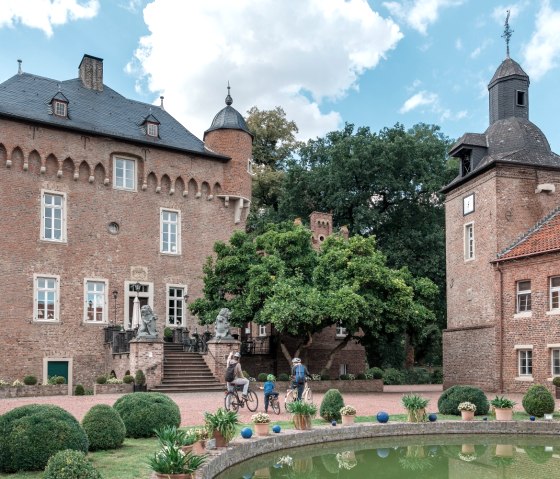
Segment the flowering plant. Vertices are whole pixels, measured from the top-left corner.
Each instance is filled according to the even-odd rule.
[[[195,437],[196,441],[207,440],[209,435],[207,429],[204,427],[196,427],[198,428],[193,428],[189,430],[186,431],[187,435],[191,435]]]
[[[106,384],[122,384],[123,382],[123,381],[114,377],[111,377],[107,379]]]
[[[264,413],[259,413],[252,415],[251,419],[253,423],[258,424],[265,424],[270,422],[270,417],[268,414]]]
[[[468,411],[475,412],[477,408],[476,409],[476,405],[470,402],[466,401],[467,402],[463,402],[458,405],[458,410],[461,411]]]
[[[340,414],[346,416],[352,415],[356,415],[356,410],[353,406],[347,405],[340,409]]]
[[[356,376],[355,375],[350,373],[351,374],[346,375],[348,376],[348,380],[355,380]]]
[[[321,379],[321,375],[319,374],[312,374],[311,376],[313,381],[320,381]]]
[[[23,386],[24,384],[23,382],[18,379],[16,379],[12,384],[13,387]]]
[[[9,382],[5,381],[1,379],[0,380],[0,387],[4,387],[9,386]]]

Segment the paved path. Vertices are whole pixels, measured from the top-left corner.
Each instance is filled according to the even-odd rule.
[[[428,411],[437,411],[437,402],[442,390],[441,385],[418,385],[416,386],[386,386],[384,393],[350,393],[344,394],[345,403],[353,405],[361,416],[372,416],[383,410],[391,414],[406,412],[400,403],[402,395],[408,392],[416,392],[430,400]],[[0,399],[0,415],[16,407],[28,404],[55,404],[70,412],[80,421],[88,410],[95,404],[105,404],[112,405],[122,395],[112,394],[107,395],[85,396],[57,396],[28,398]],[[203,423],[203,412],[208,411],[214,411],[223,404],[224,393],[219,392],[207,392],[172,394],[168,394],[179,406],[181,413],[183,426],[199,425]],[[517,402],[516,410],[522,410],[521,404],[522,394],[509,394],[506,396]],[[244,409],[240,409],[240,418],[241,422],[249,422],[252,413]],[[278,417],[272,412],[272,419],[289,420],[290,416],[283,410]],[[314,402],[319,405],[324,394],[318,393],[314,395]],[[259,391],[259,411],[264,411],[262,392]],[[489,398],[494,396],[490,393]]]

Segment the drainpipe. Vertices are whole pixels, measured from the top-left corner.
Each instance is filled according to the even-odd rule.
[[[499,392],[503,393],[504,389],[503,376],[503,366],[504,362],[503,353],[503,331],[504,323],[503,319],[504,315],[503,282],[503,274],[500,263],[498,263],[497,268],[500,277],[499,286],[499,298],[500,303],[499,320],[499,336],[498,340],[499,362],[499,377],[498,382],[499,388]]]

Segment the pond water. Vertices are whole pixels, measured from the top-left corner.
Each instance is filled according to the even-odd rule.
[[[365,440],[325,443],[293,449],[289,449],[263,455],[235,466],[221,474],[215,479],[298,479],[327,479],[336,478],[369,479],[521,479],[560,478],[560,439],[554,436],[454,435],[435,435],[429,436],[378,438]]]

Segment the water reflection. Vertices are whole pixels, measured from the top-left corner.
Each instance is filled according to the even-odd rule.
[[[232,468],[216,479],[359,479],[470,479],[511,479],[560,478],[560,455],[554,453],[560,450],[560,439],[549,437],[471,436],[454,436],[413,438],[415,442],[406,442],[405,438],[389,438],[338,443],[324,443],[313,446],[267,454]]]

